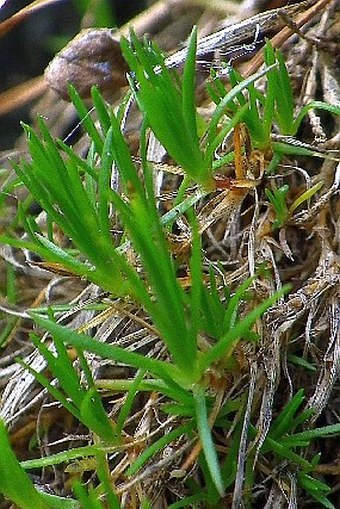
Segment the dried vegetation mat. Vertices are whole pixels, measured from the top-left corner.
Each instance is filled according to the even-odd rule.
[[[2,388],[1,415],[7,429],[1,426],[0,493],[17,507],[231,508],[339,507],[340,466],[339,462],[340,278],[339,126],[340,116],[340,23],[337,2],[329,1],[302,26],[294,21],[315,3],[241,23],[239,42],[201,52],[202,44],[193,30],[184,60],[179,52],[165,61],[157,49],[131,34],[122,44],[121,71],[105,94],[115,98],[115,109],[94,88],[90,105],[73,89],[66,90],[73,102],[66,105],[49,90],[36,108],[46,119],[26,129],[20,148],[30,154],[1,173],[3,230],[1,237],[1,336],[0,380]],[[217,11],[178,4],[183,21],[197,22],[200,36],[217,22]],[[149,30],[168,51],[168,34],[180,25],[178,16],[165,31],[151,30],[151,19],[160,21],[154,6],[149,16],[135,22],[137,34],[148,18]],[[56,142],[55,137],[64,138],[76,113],[82,120],[70,139]],[[46,73],[61,94],[54,67]],[[282,35],[263,45],[273,30]],[[115,37],[112,51],[121,52]],[[63,63],[65,54],[58,54],[57,64]],[[87,132],[77,142],[80,128]]]

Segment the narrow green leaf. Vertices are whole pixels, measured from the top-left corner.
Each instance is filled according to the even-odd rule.
[[[289,211],[290,216],[303,202],[307,201],[319,191],[322,187],[324,183],[323,181],[319,181],[311,187],[309,188],[297,198],[296,199],[290,207]]]
[[[191,133],[193,138],[193,143],[198,145],[196,113],[195,96],[195,80],[196,58],[197,36],[197,27],[194,26],[189,39],[187,56],[183,72],[182,84],[182,106],[184,118],[189,133]]]
[[[334,505],[324,496],[330,493],[331,489],[328,485],[304,473],[298,473],[297,477],[299,485],[311,496],[318,502],[320,508],[320,504],[327,509],[336,509]]]
[[[115,494],[111,475],[108,464],[106,459],[106,455],[101,451],[99,451],[96,456],[97,461],[98,465],[97,470],[97,474],[101,484],[101,488],[105,494],[105,506],[109,509],[121,509],[118,496]]]
[[[224,486],[217,454],[213,441],[209,424],[206,405],[206,397],[204,388],[197,385],[193,386],[193,391],[195,406],[195,411],[198,431],[200,440],[204,454],[209,470],[212,479],[220,496],[224,497]]]
[[[172,365],[165,362],[151,359],[142,355],[131,352],[123,348],[101,343],[84,334],[80,334],[32,312],[31,315],[33,320],[40,326],[44,328],[67,344],[71,344],[78,348],[96,353],[102,357],[125,363],[128,365],[147,370],[159,376],[163,379],[168,376],[175,379],[179,378],[180,372]]]
[[[280,130],[280,134],[287,135],[294,135],[296,131],[294,124],[294,102],[291,82],[287,70],[283,57],[280,51],[276,50],[276,58],[279,64],[277,72],[278,89],[276,95],[276,106],[278,114],[278,122]]]
[[[293,436],[282,437],[281,441],[287,446],[290,446],[291,443],[296,443],[297,440],[309,441],[313,439],[330,437],[335,436],[340,434],[340,424],[335,424],[333,425],[325,426],[321,428],[317,428],[309,430],[304,431],[299,433],[295,433]]]
[[[95,388],[92,388],[84,393],[80,406],[80,419],[90,430],[99,436],[104,443],[111,445],[118,443],[117,435],[112,422],[108,417],[100,398]]]
[[[69,92],[70,98],[76,109],[81,120],[82,124],[88,133],[95,147],[98,154],[101,154],[103,149],[103,140],[101,135],[98,131],[91,117],[90,113],[75,88],[71,85],[69,85]]]
[[[304,390],[300,389],[294,396],[285,406],[273,423],[270,429],[270,438],[277,440],[286,433],[292,430],[291,424],[294,416],[302,404],[304,399]]]
[[[228,330],[221,340],[207,352],[203,354],[198,363],[198,370],[202,373],[207,369],[218,359],[222,358],[226,352],[231,353],[234,345],[236,346],[238,339],[244,335],[258,318],[273,304],[288,291],[289,287],[285,286],[279,291],[267,299],[249,313],[235,324],[232,329]]]
[[[104,509],[104,508],[94,490],[90,485],[88,493],[84,486],[79,482],[81,481],[76,481],[73,486],[73,490],[75,495],[80,503],[81,509]]]
[[[47,509],[47,505],[43,501],[40,495],[33,485],[28,476],[20,465],[13,452],[10,445],[5,426],[0,419],[0,448],[1,452],[0,457],[0,492],[22,509]]]
[[[97,452],[101,449],[105,451],[111,451],[112,449],[108,448],[104,448],[98,444],[94,445],[86,446],[66,450],[58,453],[52,454],[46,457],[37,458],[20,462],[21,467],[26,470],[37,469],[69,462],[75,459],[81,458],[79,459],[95,456]]]
[[[257,80],[263,76],[272,69],[276,67],[276,64],[275,64],[258,72],[248,78],[244,79],[243,81],[232,88],[225,96],[218,105],[211,119],[208,130],[207,137],[207,143],[210,144],[215,137],[218,129],[218,125],[221,119],[232,102],[237,96],[241,92],[246,89],[249,85]],[[242,107],[246,107],[245,111],[247,111],[247,103]]]
[[[111,135],[107,135],[104,142],[103,152],[101,156],[101,165],[98,180],[98,202],[97,206],[98,212],[99,232],[106,240],[109,245],[112,241],[111,230],[110,204],[111,188],[111,178],[113,161],[112,142]],[[109,129],[111,134],[112,128],[110,127]]]
[[[295,120],[295,129],[293,134],[295,134],[298,130],[303,119],[305,117],[309,110],[314,109],[319,109],[325,111],[327,111],[336,115],[340,115],[340,106],[326,103],[321,101],[311,101],[311,102],[304,106],[300,111]]]
[[[277,86],[277,82],[276,78],[277,68],[275,68],[269,72],[266,77],[267,79],[267,87],[264,99],[263,124],[263,128],[266,138],[270,141],[270,134],[273,127],[274,113],[275,102],[278,91]],[[276,62],[275,53],[273,48],[270,42],[267,42],[264,49],[264,59],[267,66],[272,65]]]
[[[193,425],[192,423],[188,423],[177,428],[167,433],[142,452],[129,468],[126,472],[128,476],[132,476],[155,454],[164,448],[168,444],[175,440],[181,436],[187,433],[192,429]]]
[[[276,453],[280,457],[288,460],[294,464],[298,465],[303,468],[307,470],[311,470],[311,464],[300,456],[291,450],[290,447],[285,444],[281,441],[280,442],[273,440],[267,436],[263,446],[260,451],[264,453],[270,450]]]
[[[107,134],[107,132],[111,126],[111,122],[109,112],[109,107],[105,102],[100,92],[99,91],[97,86],[93,86],[91,90],[91,94],[93,102],[94,107],[104,135],[105,137]]]
[[[137,395],[140,388],[141,381],[142,381],[146,373],[146,370],[139,370],[132,382],[131,386],[129,388],[128,393],[120,410],[119,415],[116,422],[115,431],[117,434],[118,438],[122,438],[121,437],[126,420],[127,420],[135,398]]]
[[[68,498],[61,497],[54,495],[49,494],[42,491],[39,493],[45,505],[44,507],[50,509],[85,509],[80,507],[78,501]]]

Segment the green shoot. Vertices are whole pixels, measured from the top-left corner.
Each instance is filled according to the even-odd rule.
[[[319,191],[323,185],[322,181],[316,182],[316,184],[309,188],[296,198],[292,204],[288,207],[286,202],[287,194],[289,190],[289,186],[286,184],[279,188],[272,191],[267,188],[265,189],[265,193],[271,204],[274,210],[275,214],[275,218],[273,222],[273,229],[281,228],[288,220],[292,215],[295,210],[302,204],[307,201]]]
[[[34,486],[32,482],[18,461],[11,447],[5,427],[2,421],[0,421],[0,447],[1,451],[0,458],[0,492],[17,505],[21,509],[79,509],[79,505],[73,501],[39,492]]]
[[[340,115],[340,108],[320,101],[314,101],[304,106],[299,113],[295,116],[292,88],[287,70],[281,53],[272,47],[270,41],[267,41],[264,51],[264,59],[267,67],[266,76],[266,90],[264,95],[252,83],[247,86],[248,97],[242,91],[238,93],[234,101],[229,103],[230,118],[242,111],[239,121],[245,123],[249,131],[253,148],[261,150],[265,152],[272,151],[272,158],[267,171],[271,173],[275,170],[283,155],[288,154],[302,154],[313,156],[325,157],[312,146],[299,143],[293,138],[297,133],[302,121],[310,109],[318,109],[327,111],[336,115]],[[225,99],[226,91],[214,72],[208,88],[211,97],[218,106]],[[245,81],[239,73],[232,69],[229,76],[233,89]],[[275,126],[282,138],[282,142],[272,141],[271,136]],[[285,143],[284,136],[296,142],[293,144]]]

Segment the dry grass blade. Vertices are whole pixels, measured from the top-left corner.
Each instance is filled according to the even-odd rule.
[[[0,116],[5,115],[10,112],[21,107],[27,103],[32,101],[36,99],[40,96],[45,92],[47,88],[47,84],[44,78],[41,76],[14,87],[0,94]]]
[[[49,5],[54,4],[61,0],[34,0],[33,2],[21,9],[16,13],[11,16],[11,17],[0,23],[0,37],[4,35],[15,27],[29,16],[42,9]]]
[[[285,26],[279,33],[274,36],[271,40],[273,47],[280,48],[289,38],[291,36],[298,32],[300,28],[301,28],[316,16],[329,4],[330,4],[331,0],[318,0],[315,4],[310,6],[306,11],[298,15],[296,19],[294,18],[291,26]],[[246,67],[245,72],[246,76],[250,75],[255,72],[263,63],[262,55],[259,52]]]

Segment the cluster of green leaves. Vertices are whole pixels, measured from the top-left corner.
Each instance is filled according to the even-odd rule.
[[[248,107],[246,104],[238,105],[232,115],[227,115],[242,92],[252,86],[254,82],[266,74],[271,67],[262,70],[248,78],[235,83],[228,93],[220,82],[225,94],[219,96],[218,104],[207,125],[197,113],[195,102],[195,70],[196,28],[192,33],[188,47],[188,53],[183,73],[183,78],[178,85],[174,80],[173,74],[166,66],[163,58],[156,46],[146,41],[143,45],[132,32],[130,41],[122,40],[122,50],[132,72],[130,79],[131,87],[134,91],[134,96],[145,117],[147,123],[169,154],[183,170],[188,178],[208,189],[212,187],[214,170],[223,163],[231,160],[232,154],[215,163],[214,159],[216,150],[238,122],[242,121]]]
[[[82,453],[78,452],[78,457],[80,454],[84,457],[91,454],[96,458],[97,464],[97,473],[100,484],[98,491],[90,489],[88,494],[84,487],[78,482],[74,485],[74,490],[77,500],[44,493],[36,488],[25,470],[31,468],[38,468],[35,466],[31,467],[29,462],[20,464],[12,450],[5,426],[0,420],[0,446],[1,450],[0,465],[0,493],[4,495],[21,509],[102,509],[104,508],[99,499],[101,492],[104,492],[107,503],[106,507],[110,507],[110,509],[121,509],[118,498],[113,491],[111,484],[105,453],[97,447],[83,448]],[[72,451],[69,451],[63,456],[61,461],[70,461],[72,458]],[[54,457],[51,462],[46,462],[50,465],[59,463]],[[73,458],[77,456],[73,454]]]
[[[226,114],[233,117],[241,114],[239,121],[244,123],[249,131],[252,147],[272,156],[266,170],[267,174],[274,173],[282,159],[286,155],[302,155],[307,156],[330,157],[326,153],[318,152],[316,148],[294,138],[306,114],[312,109],[324,110],[340,116],[340,107],[320,101],[312,101],[305,105],[296,115],[291,81],[281,52],[274,49],[269,40],[264,47],[264,60],[267,68],[265,93],[264,94],[252,83],[248,83],[246,91],[240,91],[234,99],[228,101]],[[286,199],[289,189],[287,184],[277,189],[273,183],[272,189],[266,189],[266,195],[274,210],[276,217],[273,224],[274,229],[282,227],[296,209],[298,207],[317,193],[322,186],[321,180],[304,192],[289,206]],[[228,95],[223,84],[215,72],[213,74],[213,79],[208,88],[211,97],[217,105],[224,104],[225,99]],[[233,88],[242,84],[245,80],[237,71],[231,68],[229,74],[231,84]],[[272,138],[272,132],[277,132],[276,139]]]
[[[113,490],[108,474],[108,466],[106,456],[108,448],[99,443],[95,445],[68,450],[39,459],[18,462],[11,448],[4,425],[0,423],[0,443],[2,453],[0,459],[0,491],[21,508],[26,509],[40,508],[83,509],[102,509],[100,497],[104,495],[110,508],[120,509],[119,501]],[[300,411],[304,399],[303,390],[299,390],[283,409],[273,422],[263,444],[258,451],[253,447],[249,450],[245,460],[245,490],[249,504],[251,504],[251,492],[256,480],[255,457],[257,462],[270,462],[273,468],[285,463],[285,473],[296,476],[297,485],[326,509],[335,509],[333,504],[327,498],[331,490],[329,486],[312,475],[320,460],[320,454],[315,455],[309,462],[299,451],[308,448],[312,440],[321,439],[338,435],[340,431],[340,424],[300,431],[309,421],[314,409]],[[73,488],[77,500],[67,499],[58,496],[45,494],[37,490],[25,471],[40,468],[91,457],[95,458],[99,485],[87,491],[78,480]],[[205,476],[205,487],[200,486],[192,481],[188,482],[193,494],[170,506],[173,509],[196,503],[203,503],[208,507],[217,507],[221,496],[216,489],[216,484],[209,471],[204,456],[199,456],[199,464]],[[238,420],[234,429],[228,452],[221,465],[224,486],[226,490],[234,483],[237,466],[238,448],[242,425],[242,420]],[[129,469],[128,474],[132,475],[155,453],[182,434],[192,430],[192,426],[180,426],[178,430],[171,431],[169,435],[160,439],[141,454],[134,465]],[[233,401],[227,401],[221,409],[216,421],[216,426],[225,429],[233,424],[227,417],[232,413],[241,409],[244,398]],[[249,439],[256,439],[257,429],[250,424]],[[145,500],[141,507],[150,508],[149,502]],[[291,481],[287,477],[287,485]],[[20,490],[16,489],[20,482]]]
[[[33,374],[40,383],[47,388],[51,395],[58,401],[73,415],[81,422],[95,433],[103,443],[118,444],[119,442],[116,431],[112,423],[109,419],[94,384],[92,376],[83,352],[78,351],[77,356],[80,363],[80,367],[86,378],[87,387],[81,382],[80,375],[69,357],[66,347],[58,338],[54,338],[55,353],[52,353],[46,345],[36,336],[32,334],[31,340],[41,354],[46,360],[54,378],[58,380],[58,387],[56,387],[45,377],[40,373],[34,370],[26,363],[22,362],[22,365]]]
[[[265,93],[261,92],[252,82],[247,85],[246,92],[242,91],[238,92],[236,98],[228,101],[226,115],[233,116],[242,112],[239,121],[244,123],[248,128],[253,148],[259,149],[264,152],[271,150],[274,155],[267,172],[271,172],[275,170],[283,154],[308,155],[316,155],[316,150],[311,147],[307,148],[305,144],[300,143],[296,139],[294,145],[289,144],[291,137],[296,136],[301,123],[310,109],[324,110],[336,115],[340,115],[340,107],[320,101],[312,101],[304,106],[296,116],[291,81],[281,52],[274,49],[268,40],[264,49],[264,59],[266,67],[266,74]],[[216,73],[213,73],[213,78],[208,88],[212,100],[219,106],[225,100],[227,93],[223,84]],[[231,68],[229,74],[230,81],[233,89],[246,81],[235,69]],[[273,141],[272,135],[275,131],[282,137],[282,141]]]
[[[102,426],[112,433],[111,442],[115,441],[116,437],[104,418],[100,424],[95,422],[94,412],[90,412],[88,403],[95,399],[97,409],[103,418],[102,408],[93,391],[89,400],[72,368],[62,344],[71,344],[81,350],[88,350],[145,371],[154,381],[153,388],[168,396],[180,406],[191,410],[202,444],[209,470],[220,494],[224,492],[223,482],[215,449],[210,431],[205,396],[205,372],[215,363],[229,358],[240,338],[252,337],[251,327],[269,306],[276,301],[280,294],[272,296],[242,318],[238,318],[238,309],[252,281],[248,280],[232,295],[219,296],[212,272],[210,276],[210,290],[204,286],[200,240],[194,214],[190,213],[193,232],[192,253],[190,263],[191,286],[189,292],[180,286],[176,273],[176,265],[168,246],[153,194],[152,171],[143,153],[143,181],[139,176],[115,116],[95,89],[92,97],[101,127],[96,127],[75,91],[70,93],[93,143],[87,162],[83,161],[65,144],[52,139],[42,120],[39,124],[40,135],[25,125],[32,160],[15,166],[18,175],[48,215],[49,227],[47,237],[33,218],[21,217],[30,238],[27,242],[3,236],[3,241],[38,252],[46,259],[61,264],[73,272],[86,277],[117,296],[128,296],[139,302],[147,312],[169,350],[172,362],[157,361],[110,345],[103,345],[86,336],[72,332],[48,318],[32,314],[33,319],[52,334],[57,352],[54,356],[45,346],[34,341],[53,369],[65,394],[58,391],[40,377],[39,378],[58,399],[105,441],[110,440],[103,432]],[[130,264],[119,246],[114,245],[110,230],[109,209],[113,205],[118,213],[133,247],[140,257],[145,273],[145,281]],[[124,198],[110,188],[111,172],[114,162],[119,170]],[[53,236],[54,224],[74,243],[71,250],[58,245]],[[198,336],[203,333],[213,334],[212,348],[202,352],[198,346]],[[191,93],[194,98],[194,48],[187,64],[190,70]],[[95,170],[94,159],[99,156],[101,162],[99,171]],[[68,371],[73,384],[67,382]],[[162,74],[154,75],[162,81]],[[86,370],[84,361],[81,367]]]
[[[105,448],[119,445],[124,425],[138,391],[156,390],[170,399],[164,411],[185,417],[184,423],[146,449],[126,473],[132,476],[157,452],[183,434],[198,435],[203,451],[199,460],[206,483],[206,492],[193,486],[193,495],[198,500],[220,498],[235,479],[234,466],[239,444],[239,433],[235,433],[228,460],[222,466],[218,457],[209,421],[214,402],[208,390],[206,372],[215,366],[227,369],[239,339],[257,340],[251,327],[285,290],[271,296],[242,316],[238,312],[248,297],[253,278],[248,279],[232,293],[226,288],[219,289],[213,269],[209,272],[207,285],[202,262],[201,242],[194,210],[186,210],[192,229],[192,248],[189,262],[191,281],[190,289],[184,289],[178,281],[176,261],[169,249],[164,229],[164,219],[159,216],[154,193],[152,170],[146,159],[146,129],[150,127],[185,173],[188,181],[193,180],[209,190],[212,183],[214,169],[213,154],[224,138],[249,110],[249,102],[241,104],[242,91],[247,88],[250,98],[255,79],[277,67],[277,62],[269,63],[269,69],[234,84],[233,89],[221,98],[201,141],[195,105],[195,60],[196,34],[195,30],[191,38],[182,82],[178,82],[166,68],[159,52],[152,45],[142,46],[132,35],[132,44],[123,41],[123,51],[133,71],[132,85],[135,97],[144,117],[141,137],[142,179],[131,157],[117,118],[95,88],[92,97],[99,125],[95,124],[75,90],[69,92],[92,142],[87,161],[83,160],[62,142],[53,140],[41,119],[39,135],[31,127],[25,126],[32,161],[15,166],[17,174],[36,200],[46,212],[48,219],[47,233],[21,210],[20,217],[29,237],[27,242],[8,235],[1,236],[2,242],[35,251],[48,261],[59,263],[72,272],[97,284],[117,297],[132,299],[143,307],[167,347],[171,358],[169,362],[149,358],[113,345],[101,343],[84,334],[73,331],[56,322],[51,314],[31,312],[32,320],[51,334],[55,350],[50,350],[34,335],[32,340],[46,360],[59,384],[58,389],[36,372],[37,379],[72,413],[99,438],[96,446],[69,451],[44,460],[45,465],[92,455],[97,459],[100,486],[87,494],[79,485],[76,492],[83,508],[101,507],[97,497],[105,493],[110,507],[118,508],[119,504],[108,480]],[[138,369],[137,377],[129,386],[128,397],[115,425],[109,421],[85,361],[84,350]],[[28,500],[32,489],[24,472],[19,473],[18,466],[9,448],[3,431],[2,439],[8,462],[23,480],[25,500],[16,498],[8,475],[2,477],[1,491],[24,508],[33,507]],[[126,257],[126,245],[115,243],[111,234],[110,212],[113,206],[124,228],[124,239],[130,242],[143,268],[143,279]],[[66,344],[77,348],[81,368],[86,376],[86,388],[82,385],[78,374],[67,357]],[[113,165],[119,169],[122,193],[118,194],[110,185]],[[61,246],[53,235],[57,225],[73,247]],[[230,401],[221,413],[242,409],[244,402]],[[241,103],[220,130],[219,125],[236,100]],[[200,335],[208,335],[211,347],[202,349],[198,340]],[[43,466],[40,460],[24,463],[25,468],[37,468]],[[297,444],[288,443],[285,448],[288,452]],[[292,429],[280,427],[288,437]],[[289,458],[300,466],[297,455]],[[281,439],[282,434],[275,433],[271,439]],[[54,506],[46,501],[45,506]]]
[[[314,414],[314,409],[300,410],[305,399],[303,389],[300,389],[282,409],[272,423],[269,431],[262,445],[257,449],[258,430],[251,423],[248,431],[249,443],[248,450],[245,454],[244,479],[244,503],[252,505],[252,495],[254,484],[259,481],[256,477],[256,463],[270,465],[271,469],[282,467],[283,479],[287,478],[287,486],[291,485],[289,475],[295,476],[297,486],[324,507],[328,509],[335,509],[334,505],[327,498],[331,491],[330,487],[325,483],[312,475],[320,460],[320,454],[316,454],[310,461],[306,459],[306,453],[312,440],[322,439],[338,435],[340,431],[340,424],[311,429],[304,429],[309,423],[309,419]],[[233,436],[238,439],[231,441],[228,452],[221,466],[226,489],[234,484],[238,458],[238,441],[241,435],[243,422],[242,418],[233,429]],[[205,500],[209,508],[218,506],[219,496],[207,475],[207,485],[204,490],[200,487],[193,485],[193,491],[198,500]],[[229,401],[222,408],[216,421],[216,426],[225,428],[232,424],[228,420],[230,410],[239,411],[242,406],[235,401]],[[204,472],[205,466],[201,457],[200,464]]]
[[[275,219],[273,222],[273,229],[281,228],[292,215],[295,210],[303,203],[308,200],[320,190],[323,185],[323,181],[320,181],[315,184],[309,188],[296,198],[292,204],[288,208],[286,197],[289,190],[288,183],[278,188],[274,188],[273,190],[266,188],[265,193],[274,210],[275,214]]]
[[[306,460],[298,451],[309,447],[311,440],[323,438],[339,434],[340,430],[340,424],[333,425],[300,431],[306,425],[308,426],[309,420],[315,411],[311,408],[301,411],[301,407],[304,401],[304,392],[301,388],[285,406],[277,417],[273,422],[263,444],[260,449],[260,453],[263,457],[273,454],[276,465],[281,461],[288,460],[289,464],[288,470],[292,473],[296,473],[297,485],[324,507],[330,509],[334,509],[333,504],[326,498],[332,490],[328,485],[311,475],[315,469],[320,460],[320,454],[315,455],[310,461]],[[254,466],[252,462],[255,454],[250,454],[247,459],[246,473],[251,482],[249,486],[253,485],[253,479]],[[250,426],[250,436],[256,438],[256,428]]]

